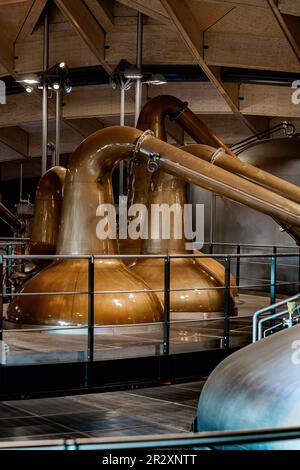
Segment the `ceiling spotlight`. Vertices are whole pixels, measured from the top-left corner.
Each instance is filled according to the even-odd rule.
[[[39,84],[40,82],[40,78],[38,75],[34,74],[29,74],[31,75],[20,75],[16,80],[17,83],[24,83],[28,85]]]
[[[156,85],[154,86],[166,84],[167,82],[166,78],[161,74],[152,74],[152,75],[149,79],[145,81],[146,84],[151,85]]]
[[[65,62],[61,62],[60,64],[59,62],[59,67],[62,69],[66,68],[66,63]]]
[[[53,85],[53,89],[55,90],[59,90],[60,88],[60,84],[57,82],[56,81]]]
[[[25,89],[27,93],[32,93],[33,91],[33,87],[29,85],[26,85]]]
[[[64,92],[68,94],[72,92],[73,87],[71,85],[67,84],[65,84],[64,88]]]
[[[126,79],[130,79],[134,80],[141,79],[143,78],[143,74],[142,74],[141,70],[131,67],[133,68],[128,68],[124,70],[124,76]]]

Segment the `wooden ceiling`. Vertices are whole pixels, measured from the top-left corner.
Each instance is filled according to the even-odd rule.
[[[172,94],[188,102],[194,112],[202,116],[203,120],[229,144],[233,143],[258,131],[265,129],[279,118],[287,118],[299,126],[300,118],[300,106],[291,104],[291,87],[252,84],[222,83],[220,76],[220,66],[300,73],[300,0],[91,0],[54,0],[50,2],[50,66],[63,60],[72,68],[101,65],[109,74],[123,58],[134,64],[136,49],[136,18],[137,10],[145,14],[144,25],[143,63],[150,65],[186,65],[197,64],[209,78],[209,82],[175,82],[157,87],[148,87],[147,98],[162,94]],[[41,16],[47,0],[0,0],[0,76],[11,75],[15,78],[19,73],[36,72],[42,70],[42,52],[43,30]],[[86,135],[104,126],[118,123],[119,109],[119,92],[108,85],[96,85],[75,88],[71,94],[64,96],[62,144],[62,153],[71,153]],[[0,162],[41,156],[41,98],[38,94],[18,94],[8,96],[6,105],[0,105]],[[129,92],[126,103],[126,124],[133,124],[134,103],[133,94]],[[188,142],[189,138],[174,127],[168,132],[174,140]],[[51,123],[49,140],[54,140],[53,127]]]

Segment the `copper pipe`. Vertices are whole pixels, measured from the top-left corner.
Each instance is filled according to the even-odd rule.
[[[287,181],[284,181],[280,178],[256,167],[250,164],[243,162],[237,158],[232,158],[225,154],[227,153],[220,152],[216,155],[212,163],[211,158],[211,147],[207,146],[207,152],[205,152],[205,147],[203,144],[199,148],[197,144],[192,144],[184,147],[185,151],[205,160],[219,167],[238,175],[245,177],[254,183],[258,183],[263,186],[274,191],[279,194],[295,202],[299,203],[300,199],[300,187]]]
[[[14,215],[5,205],[0,202],[0,219],[4,221],[11,229],[21,233],[25,230],[25,222]]]
[[[37,188],[35,200],[35,206],[32,230],[30,242],[29,251],[32,254],[55,254],[56,250],[57,238],[59,231],[63,193],[66,174],[66,169],[58,166],[57,167],[53,167],[44,174],[40,180]]]
[[[213,146],[218,148],[221,147],[230,155],[236,158],[235,154],[207,127],[205,123],[198,118],[188,107],[186,103],[175,97],[170,95],[161,95],[148,101],[144,106],[142,110],[137,124],[137,128],[143,130],[151,129],[159,140],[167,141],[167,137],[165,123],[167,117],[177,122],[197,143],[201,143]],[[132,177],[128,191],[128,199],[129,205],[136,203],[143,204],[147,204],[147,198],[149,183],[150,185],[151,175],[146,173],[144,165],[140,165],[133,168]]]
[[[146,162],[154,151],[159,157],[160,168],[200,186],[264,212],[299,228],[300,224],[300,209],[299,205],[213,165],[159,140],[136,129],[116,126],[98,131],[86,139],[73,154],[67,172],[62,213],[62,223],[59,231],[58,254],[117,254],[116,240],[98,240],[96,232],[98,220],[96,213],[99,204],[112,203],[112,188],[111,175],[114,168],[120,161],[131,158],[134,150]],[[87,260],[65,260],[51,265],[24,284],[21,293],[35,293],[62,292],[59,296],[45,295],[41,296],[35,295],[34,302],[30,296],[15,297],[8,310],[9,320],[21,323],[55,325],[86,324],[88,299],[86,294],[64,295],[63,292],[87,292]],[[163,319],[161,306],[154,293],[95,294],[95,324],[148,323]],[[148,286],[129,270],[119,259],[99,260],[95,263],[95,291],[146,290]],[[142,134],[143,138],[137,149],[136,143]]]
[[[152,152],[159,154],[159,164],[160,168],[169,173],[181,177],[191,183],[240,203],[244,204],[277,219],[286,226],[291,225],[300,228],[300,205],[282,196],[276,194],[270,190],[257,185],[227,171],[217,167],[201,159],[189,154],[181,149],[175,148],[166,143],[155,140],[150,142],[150,138],[146,138],[139,154],[146,160]],[[211,148],[211,158],[217,149]],[[204,146],[204,155],[207,151],[207,146]],[[284,185],[284,179],[281,184]]]
[[[224,169],[236,175],[244,177],[253,182],[273,191],[277,194],[281,195],[297,203],[300,201],[300,188],[296,185],[289,182],[256,167],[250,164],[243,162],[236,158],[234,159],[221,152],[217,153],[211,162],[211,146],[205,149],[205,145],[198,146],[197,144],[192,144],[184,147],[185,151],[205,160],[212,163],[216,166]],[[282,230],[288,233],[296,242],[298,244],[300,237],[300,229],[294,226],[285,224],[281,221],[274,218],[275,221],[281,226]]]

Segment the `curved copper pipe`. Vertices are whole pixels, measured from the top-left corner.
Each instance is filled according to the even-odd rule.
[[[204,143],[216,147],[221,147],[230,155],[236,158],[235,154],[220,140],[218,136],[211,131],[202,120],[195,115],[188,107],[187,103],[182,102],[180,99],[170,95],[160,95],[160,96],[153,98],[146,103],[142,110],[137,124],[137,128],[142,130],[151,129],[157,138],[164,141],[167,141],[165,126],[165,122],[166,116],[175,121],[198,143]]]
[[[117,245],[115,240],[98,240],[96,231],[98,220],[96,213],[99,204],[113,203],[111,175],[116,163],[132,157],[134,149],[146,161],[156,152],[162,169],[193,183],[247,205],[300,228],[300,209],[299,205],[213,165],[182,150],[176,148],[149,135],[144,135],[139,147],[135,147],[137,140],[143,133],[136,129],[117,126],[103,129],[88,137],[73,154],[67,172],[62,213],[62,222],[59,233],[58,254],[117,254]],[[40,296],[35,295],[34,303],[30,295],[18,296],[10,305],[7,316],[11,321],[35,324],[86,324],[88,299],[83,292],[87,292],[87,260],[64,260],[48,267],[24,284],[21,293],[46,293]],[[155,295],[146,292],[135,293],[134,290],[147,290],[147,285],[130,271],[121,261],[105,259],[95,261],[95,291],[111,291],[95,295],[95,324],[142,323],[162,320],[162,308]],[[113,293],[127,289],[130,293]],[[64,295],[64,292],[74,292],[78,294]],[[62,293],[54,296],[50,293]],[[211,152],[216,152],[212,147]]]
[[[235,154],[207,127],[205,123],[192,112],[188,107],[186,103],[175,97],[170,95],[161,95],[148,101],[144,106],[141,111],[137,125],[137,129],[144,130],[151,129],[159,140],[167,141],[165,121],[167,117],[176,121],[196,142],[213,146],[213,147],[222,148],[230,155],[236,158]],[[129,204],[139,203],[140,204],[147,204],[148,187],[151,179],[151,175],[146,173],[144,165],[140,165],[133,168],[128,191],[128,198]]]
[[[62,167],[51,167],[42,177],[39,182],[36,193],[34,215],[29,250],[31,254],[54,254],[56,250],[57,239],[59,231],[63,193],[66,174],[66,169]]]

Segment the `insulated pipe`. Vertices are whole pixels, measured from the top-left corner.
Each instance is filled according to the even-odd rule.
[[[44,175],[47,169],[48,143],[48,85],[46,77],[44,76],[43,90],[42,109],[42,161],[41,174]],[[47,5],[45,9],[44,20],[43,47],[43,70],[46,75],[49,65],[49,13]]]

